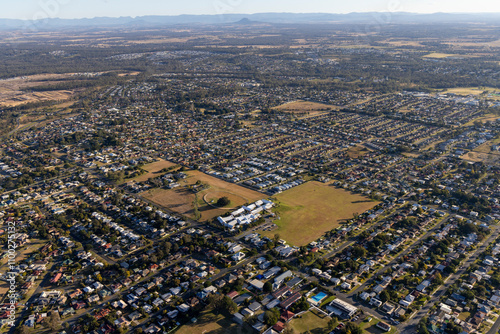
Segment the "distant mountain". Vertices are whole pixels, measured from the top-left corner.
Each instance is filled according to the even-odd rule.
[[[365,12],[361,13],[338,14],[318,13],[297,14],[293,13],[274,13],[240,14],[197,15],[161,16],[123,17],[100,17],[88,19],[63,19],[55,18],[36,21],[8,19],[0,19],[0,29],[5,30],[33,29],[40,30],[47,30],[63,28],[119,27],[153,27],[173,25],[196,24],[238,24],[242,25],[260,23],[292,24],[303,23],[346,23],[385,24],[390,23],[397,24],[432,23],[458,23],[463,22],[496,23],[500,22],[500,13],[468,14],[437,13],[433,14],[420,14],[400,12],[393,13],[385,12]]]
[[[242,25],[248,25],[253,24],[258,22],[254,21],[253,21],[247,18],[244,18],[235,23]]]

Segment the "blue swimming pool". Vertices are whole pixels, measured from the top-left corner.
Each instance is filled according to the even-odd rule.
[[[327,297],[327,294],[323,293],[325,292],[321,292],[319,293],[310,299],[312,299],[314,301],[318,303],[326,297]]]

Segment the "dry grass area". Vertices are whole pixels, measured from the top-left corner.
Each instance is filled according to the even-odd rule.
[[[383,42],[386,43],[392,46],[405,46],[422,47],[421,41],[404,40],[398,39],[389,39]]]
[[[44,246],[48,242],[38,239],[30,239],[30,242],[28,243],[20,249],[17,250],[16,262],[23,261],[24,259],[29,257],[33,252],[37,251]],[[7,263],[7,258],[5,258],[1,260],[1,264]],[[3,269],[2,267],[0,270]]]
[[[218,314],[218,316],[211,311],[203,311],[197,319],[197,323],[189,323],[179,328],[175,333],[178,334],[208,333],[213,334],[251,334],[256,333],[247,325],[243,326],[239,325],[230,319],[226,318],[222,315]]]
[[[285,112],[297,114],[302,114],[317,115],[328,111],[337,109],[335,106],[319,103],[299,100],[299,101],[290,102],[273,108],[273,109]]]
[[[160,176],[160,171],[165,168],[169,168],[174,166],[178,166],[177,164],[167,161],[163,159],[159,159],[159,161],[144,165],[142,168],[143,169],[147,171],[148,172],[132,179],[133,181],[140,182],[146,181],[151,178],[156,178],[154,177]]]
[[[489,122],[496,122],[499,118],[500,120],[500,116],[499,116],[492,114],[486,114],[486,115],[476,118],[472,119],[472,120],[465,124],[465,126],[470,126],[474,124],[477,121],[484,123]]]
[[[458,56],[460,55],[453,54],[439,53],[435,52],[422,56],[425,58],[446,58],[451,57]]]
[[[370,152],[367,148],[362,146],[357,145],[348,149],[347,154],[350,158],[358,158],[363,156],[369,152]]]
[[[452,57],[465,58],[469,58],[478,57],[475,55],[470,55],[454,54],[450,54],[435,52],[422,56],[425,58],[435,58],[439,59]]]
[[[123,73],[118,74],[119,77],[130,76],[136,76],[140,74],[142,72],[139,72],[135,71],[137,72]]]
[[[492,165],[500,163],[500,155],[498,154],[492,154],[476,152],[472,151],[472,152],[465,153],[464,155],[460,157],[462,159],[467,161],[478,162],[482,162],[488,164],[492,164]]]
[[[279,226],[277,230],[262,232],[263,235],[272,236],[277,233],[290,244],[298,246],[306,245],[322,236],[326,232],[339,226],[341,222],[352,218],[354,213],[361,213],[374,207],[378,202],[373,201],[366,197],[357,194],[353,194],[342,189],[336,188],[328,184],[312,181],[296,187],[275,196],[278,206],[275,213],[281,218],[273,223]]]
[[[6,281],[0,280],[0,297],[3,297],[9,290],[10,285]]]
[[[128,43],[133,44],[153,44],[174,43],[184,43],[189,41],[190,40],[198,38],[197,36],[195,37],[175,38],[152,38],[141,40],[132,40],[128,41]]]
[[[226,191],[216,190],[205,192],[202,198],[204,202],[203,205],[207,204],[212,206],[215,208],[219,198],[226,197],[230,200],[230,204],[224,208],[220,209],[231,209],[243,204],[247,202],[245,198],[237,194]]]
[[[152,189],[142,193],[141,196],[169,209],[192,218],[194,218],[194,203],[196,198],[195,193],[188,187],[199,181],[209,184],[209,188],[198,193],[198,207],[201,214],[201,221],[209,220],[224,213],[229,209],[264,198],[265,196],[258,192],[221,180],[198,171],[188,171],[186,179],[179,181],[180,187],[172,189]],[[223,196],[227,196],[231,202],[228,208],[216,208],[210,203]]]
[[[327,329],[328,323],[331,319],[331,318],[315,310],[310,311],[305,313],[298,318],[295,318],[290,322],[292,330],[296,333],[308,333],[306,332],[315,333],[328,333]]]
[[[42,92],[32,92],[24,91],[24,89],[42,85],[52,85],[60,82],[58,80],[69,78],[72,74],[45,74],[41,75],[37,75],[0,80],[0,106],[16,106],[24,103],[54,100],[66,100],[72,97],[76,93],[82,90],[61,90]]]
[[[474,152],[481,153],[496,155],[500,156],[500,151],[496,151],[492,150],[492,147],[500,144],[500,139],[495,139],[497,140],[491,140],[481,145],[475,149],[474,148]]]
[[[14,263],[19,263],[29,257],[33,252],[37,251],[44,246],[48,242],[42,240],[36,239],[32,239],[29,243],[21,248],[18,249],[16,258]],[[0,266],[0,275],[5,275],[9,270],[8,262],[8,258],[6,257],[0,261],[1,265]],[[9,287],[8,283],[0,279],[0,297],[4,295],[8,291]]]
[[[500,90],[494,88],[488,87],[480,87],[482,88],[476,87],[464,87],[462,88],[451,88],[444,91],[444,93],[451,93],[459,95],[466,95],[464,96],[473,95],[480,95],[484,93],[492,93],[497,92]]]

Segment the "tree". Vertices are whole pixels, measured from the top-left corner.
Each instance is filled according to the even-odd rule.
[[[230,201],[228,197],[224,196],[224,197],[219,198],[217,202],[217,206],[221,207],[225,207],[229,205],[230,203]]]
[[[284,332],[283,330],[282,334],[293,334],[297,333],[290,325],[290,323],[286,323],[285,325]]]
[[[19,332],[18,330],[17,333],[19,334],[29,334],[31,332],[30,329],[26,326],[20,326]]]
[[[354,334],[362,334],[363,332],[362,328],[355,323],[353,322],[349,322],[342,328],[341,333],[344,334],[349,334],[347,333]]]
[[[214,308],[217,312],[226,312],[230,314],[233,314],[237,312],[238,307],[237,305],[230,297],[217,294],[214,294],[209,297],[208,302],[209,300],[209,305]]]
[[[272,292],[272,285],[270,281],[268,281],[265,283],[264,284],[263,288],[264,292]]]
[[[338,319],[336,317],[332,317],[332,318],[328,323],[328,327],[329,331],[333,331],[336,327],[338,322]]]
[[[385,290],[381,292],[379,296],[381,301],[385,302],[389,300],[390,298],[390,297],[389,293]]]
[[[425,317],[419,321],[418,328],[418,333],[421,334],[429,334],[429,330],[428,332],[427,327],[428,319]]]
[[[49,329],[50,327],[51,331],[56,332],[61,326],[61,320],[58,312],[56,311],[52,311],[50,315],[50,316],[45,319],[45,324]]]
[[[360,246],[354,246],[352,250],[352,252],[353,256],[357,258],[361,257],[365,257],[367,252],[365,248]]]
[[[447,334],[458,334],[462,331],[461,327],[457,325],[450,321],[446,324],[446,328],[444,332]]]
[[[238,307],[236,303],[229,297],[228,296],[224,296],[222,300],[222,307],[223,311],[228,312],[226,313],[232,314],[236,313],[238,311]]]
[[[475,290],[476,290],[479,296],[485,296],[487,292],[487,290],[484,286],[480,285],[478,286],[477,286]]]
[[[196,192],[195,197],[195,198],[193,202],[194,214],[195,220],[199,220],[201,218],[201,214],[199,210],[198,199],[198,195]]]
[[[269,326],[275,325],[279,318],[279,310],[275,309],[272,309],[264,312],[264,323]]]
[[[280,234],[275,234],[273,237],[273,241],[276,243],[278,243],[281,238]]]
[[[441,274],[439,273],[438,272],[435,276],[435,281],[438,285],[442,285],[443,283],[443,279]]]

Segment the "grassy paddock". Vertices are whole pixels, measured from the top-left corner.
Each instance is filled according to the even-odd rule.
[[[337,107],[330,105],[320,103],[304,101],[297,101],[291,102],[272,108],[281,111],[290,113],[294,113],[300,114],[309,113],[309,115],[315,115],[323,113],[330,110],[334,110],[338,109]]]
[[[286,191],[274,197],[280,203],[276,211],[280,219],[274,222],[279,226],[276,230],[263,232],[264,235],[272,236],[277,233],[284,239],[290,243],[297,246],[306,245],[322,236],[326,232],[339,226],[341,222],[352,218],[354,213],[361,213],[379,204],[366,197],[357,194],[353,194],[342,189],[338,189],[328,184],[324,184],[316,181],[311,181]]]
[[[159,160],[159,161],[144,165],[142,168],[143,169],[147,171],[147,173],[143,174],[132,179],[125,181],[127,182],[131,180],[138,182],[141,182],[146,181],[151,178],[154,178],[161,175],[159,173],[162,169],[171,167],[176,166],[176,164],[162,159]]]
[[[327,329],[328,323],[331,319],[331,318],[320,313],[316,311],[310,311],[305,313],[299,318],[294,318],[291,322],[291,328],[296,332],[301,333],[305,333],[309,331],[312,333],[328,333]]]
[[[450,54],[434,52],[423,56],[425,58],[436,58],[438,59],[451,57],[455,57],[466,58],[475,57],[477,56],[468,55],[454,54]]]
[[[226,334],[254,334],[253,330],[247,326],[242,326],[236,323],[220,314],[216,315],[210,309],[209,311],[205,310],[201,314],[197,319],[196,323],[191,323],[181,326],[177,331],[176,329],[175,334],[190,334],[197,333]]]
[[[187,187],[194,184],[199,180],[209,185],[209,188],[198,193],[198,206],[201,216],[202,221],[211,219],[226,212],[230,209],[264,198],[265,196],[258,192],[221,180],[198,171],[188,171],[186,179],[179,181],[180,187],[172,189],[152,189],[142,193],[141,196],[167,208],[171,210],[193,218],[194,216],[194,208],[195,194]],[[225,208],[220,208],[214,207],[213,202],[219,198],[224,196],[228,197],[231,202],[229,206]]]

